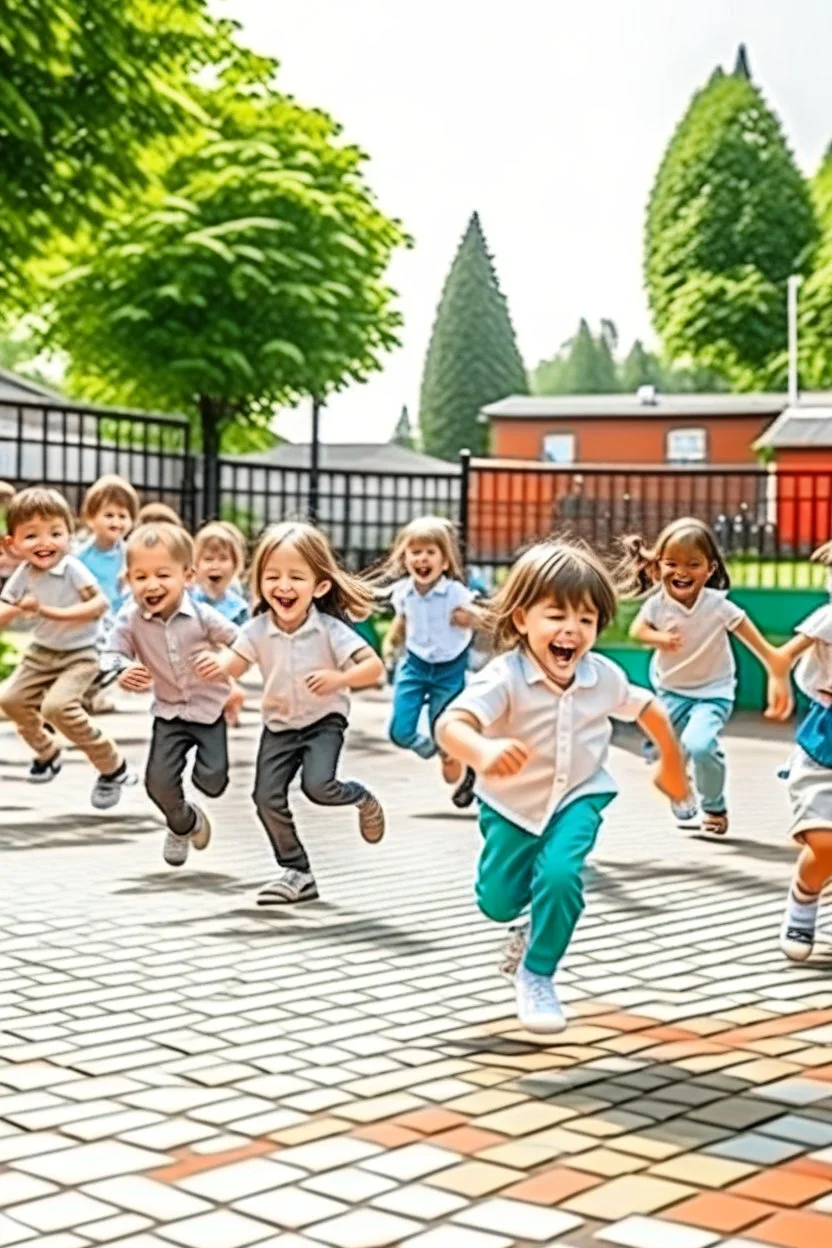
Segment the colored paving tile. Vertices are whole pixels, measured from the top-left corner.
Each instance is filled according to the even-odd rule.
[[[722,1192],[708,1192],[691,1198],[677,1206],[664,1210],[663,1216],[668,1219],[711,1230],[723,1232],[740,1231],[760,1221],[775,1209],[772,1205]]]

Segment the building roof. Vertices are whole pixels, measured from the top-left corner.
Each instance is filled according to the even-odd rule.
[[[807,406],[787,407],[756,441],[753,446],[754,450],[773,449],[823,448],[832,448],[832,401],[826,406]]]
[[[57,401],[61,401],[63,397],[56,390],[52,390],[28,378],[22,376],[10,370],[0,367],[0,401],[25,401],[30,400],[34,397],[46,398]]]
[[[786,394],[741,393],[737,394],[656,394],[650,401],[636,394],[548,396],[512,396],[484,407],[481,412],[483,419],[622,418],[715,418],[737,416],[773,417],[779,415],[789,402]],[[832,404],[832,394],[807,394],[801,397],[801,405]]]
[[[342,471],[391,474],[456,476],[460,473],[459,465],[420,453],[392,443],[321,443],[319,450],[319,467],[325,471]],[[310,444],[285,442],[269,450],[237,456],[242,461],[298,470],[308,469],[310,460]]]

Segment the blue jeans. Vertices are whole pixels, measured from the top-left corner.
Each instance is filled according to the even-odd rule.
[[[720,734],[733,710],[733,701],[728,699],[698,699],[667,691],[661,691],[659,697],[668,713],[673,727],[680,739],[683,750],[693,763],[695,781],[703,812],[711,814],[723,814],[726,810],[724,790],[726,773],[725,756],[720,743]]]
[[[431,758],[436,752],[437,748],[432,735],[435,722],[448,705],[464,688],[468,657],[467,649],[449,662],[428,663],[408,650],[397,670],[394,684],[392,717],[389,732],[392,742],[402,748],[411,749],[422,758]],[[424,704],[427,704],[431,735],[427,736],[419,731],[419,720]]]

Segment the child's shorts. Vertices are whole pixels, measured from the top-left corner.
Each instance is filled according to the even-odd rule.
[[[788,788],[793,814],[790,836],[800,842],[807,831],[818,830],[832,832],[832,770],[817,763],[797,745],[790,760],[791,766],[788,779]]]

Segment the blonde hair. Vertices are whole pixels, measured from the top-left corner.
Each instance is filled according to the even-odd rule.
[[[139,512],[139,501],[135,490],[130,482],[116,474],[104,474],[87,490],[82,504],[81,515],[86,522],[92,519],[106,506],[114,504],[127,510],[134,525]]]
[[[187,569],[193,568],[194,559],[194,547],[192,537],[181,527],[168,522],[144,523],[136,528],[127,540],[125,554],[128,571],[133,554],[140,549],[152,549],[158,545],[162,545],[176,563]]]
[[[453,522],[443,517],[427,515],[412,520],[398,533],[389,556],[382,566],[377,579],[386,580],[396,580],[406,575],[405,554],[409,546],[415,542],[430,543],[438,547],[447,565],[447,575],[453,579],[465,583],[465,578],[461,555]]]
[[[173,508],[162,502],[157,501],[147,503],[140,508],[137,519],[139,525],[164,523],[171,524],[183,529],[186,528],[181,518]]]
[[[194,540],[194,563],[198,562],[204,555],[217,548],[232,558],[236,575],[241,575],[245,565],[245,541],[239,530],[229,522],[215,521],[205,525],[196,534]]]
[[[0,480],[0,506],[7,505],[14,496],[16,492],[15,487],[5,480]]]
[[[74,529],[74,517],[67,501],[57,490],[43,486],[34,486],[25,489],[13,495],[8,504],[6,521],[8,533],[13,536],[16,529],[37,517],[44,519],[59,519],[64,521],[70,534]]]
[[[310,523],[299,521],[285,521],[270,528],[262,535],[254,554],[249,576],[255,616],[269,609],[263,595],[261,582],[264,568],[272,554],[284,543],[294,546],[300,556],[309,566],[317,582],[330,581],[331,586],[327,593],[315,601],[319,610],[344,620],[364,620],[375,608],[375,598],[370,588],[355,576],[340,567],[327,537]]]
[[[832,565],[832,539],[823,544],[814,551],[811,556],[812,561],[824,564],[828,566]]]
[[[637,534],[627,535],[620,539],[623,556],[616,573],[619,591],[626,598],[644,597],[657,587],[660,579],[659,565],[667,546],[673,542],[697,549],[715,567],[706,583],[706,587],[724,590],[730,589],[730,577],[715,534],[708,525],[694,517],[680,517],[665,526],[652,548],[648,547],[643,538]]]
[[[524,638],[517,628],[513,617],[518,610],[527,610],[540,601],[552,600],[560,606],[568,605],[578,609],[588,603],[598,611],[598,633],[602,632],[615,616],[617,605],[617,594],[612,578],[601,560],[583,543],[559,540],[547,540],[534,545],[521,554],[512,567],[506,580],[487,608],[487,617],[497,650],[509,650],[523,644]]]

